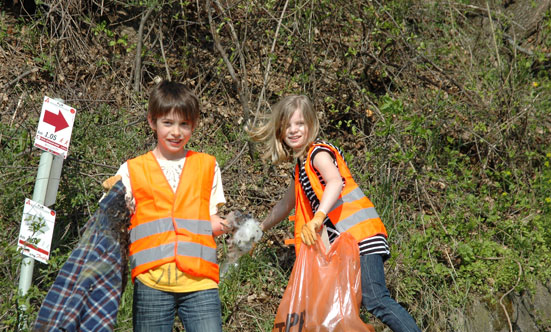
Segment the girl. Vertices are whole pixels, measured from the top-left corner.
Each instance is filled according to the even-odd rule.
[[[399,304],[391,298],[385,282],[383,262],[390,256],[386,230],[373,205],[354,181],[339,149],[332,145],[321,141],[315,141],[319,130],[319,121],[310,101],[305,95],[291,95],[280,100],[273,108],[271,116],[265,124],[249,130],[251,138],[266,145],[266,152],[263,157],[275,163],[286,161],[292,158],[296,160],[294,181],[261,224],[262,231],[266,231],[286,218],[295,207],[295,245],[297,254],[301,244],[312,245],[323,224],[327,227],[330,244],[343,232],[349,232],[358,242],[360,252],[362,291],[362,302],[366,309],[396,332],[409,331],[420,331],[410,314]]]

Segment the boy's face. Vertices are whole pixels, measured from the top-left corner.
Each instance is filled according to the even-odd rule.
[[[285,144],[291,148],[295,152],[299,151],[306,145],[308,137],[308,127],[305,122],[302,111],[297,109],[295,110],[290,119],[284,134],[285,134],[284,139]]]
[[[148,119],[149,125],[157,133],[157,139],[156,156],[167,160],[171,160],[183,158],[185,155],[185,151],[184,147],[191,137],[193,130],[191,123],[174,112],[171,112],[158,118],[154,122],[149,116]]]

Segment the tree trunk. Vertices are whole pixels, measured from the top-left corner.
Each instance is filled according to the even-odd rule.
[[[548,10],[551,9],[551,0],[540,0],[536,1],[530,0],[518,0],[513,2],[505,8],[505,13],[514,20],[513,21],[509,30],[509,34],[519,40],[524,40],[538,30],[538,25],[542,20]]]

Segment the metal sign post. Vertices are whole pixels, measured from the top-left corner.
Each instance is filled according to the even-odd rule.
[[[35,146],[43,150],[41,155],[34,188],[32,200],[37,203],[47,206],[52,206],[55,202],[64,158],[66,158],[75,115],[76,111],[72,108],[63,104],[63,100],[45,97],[39,124],[35,140]],[[35,259],[31,257],[26,256],[22,259],[19,283],[19,296],[25,296],[30,288],[31,285]],[[27,311],[27,303],[21,303],[20,308],[23,313]],[[22,323],[26,326],[26,321],[23,319]]]
[[[48,152],[43,152],[41,156],[34,188],[32,200],[41,204],[45,204],[47,190],[53,163],[54,155]],[[30,257],[23,257],[19,282],[19,291],[21,296],[24,296],[30,288],[34,266],[34,259]],[[26,305],[21,305],[22,309],[26,310]]]

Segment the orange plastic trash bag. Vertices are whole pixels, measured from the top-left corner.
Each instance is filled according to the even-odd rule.
[[[364,331],[375,332],[373,326],[365,323],[361,319],[359,313],[361,301],[361,274],[358,245],[354,238],[347,233],[342,233],[332,245],[327,253],[319,236],[315,244],[311,246],[302,245],[292,271],[288,285],[284,293],[275,318],[273,332],[357,332]]]

